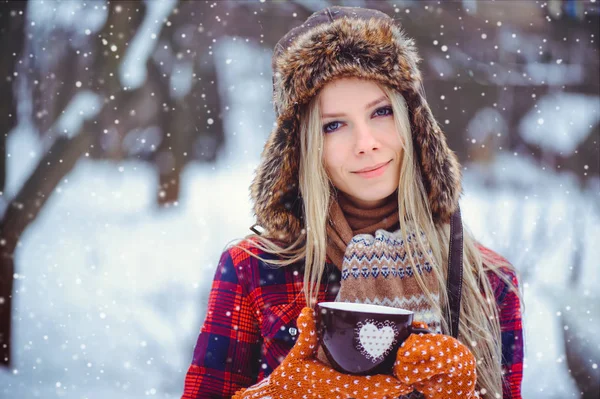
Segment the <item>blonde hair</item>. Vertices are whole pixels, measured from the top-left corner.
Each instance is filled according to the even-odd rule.
[[[318,94],[305,108],[301,117],[301,155],[299,173],[299,185],[304,207],[305,230],[301,236],[287,246],[282,246],[270,239],[268,234],[248,236],[259,250],[278,255],[276,260],[265,260],[242,247],[246,252],[272,265],[285,266],[301,261],[305,263],[304,280],[304,291],[307,303],[313,308],[316,304],[321,280],[326,264],[326,226],[332,193],[331,184],[324,167],[322,158],[323,138]],[[505,267],[514,272],[512,265],[478,250],[476,242],[469,230],[464,226],[463,286],[458,339],[469,348],[477,360],[477,384],[481,397],[502,397],[501,335],[498,313],[494,293],[486,273],[494,272],[514,290],[514,283],[500,270]],[[380,86],[391,102],[396,127],[403,144],[403,153],[398,190],[398,202],[400,229],[405,240],[407,232],[417,227],[426,235],[428,243],[424,243],[421,234],[416,234],[418,253],[422,252],[430,263],[437,266],[432,269],[439,285],[439,302],[433,299],[432,293],[427,289],[419,273],[413,275],[428,299],[430,305],[441,318],[443,331],[449,331],[448,324],[444,316],[448,306],[446,287],[450,224],[435,225],[432,218],[427,194],[422,181],[421,170],[414,151],[407,105],[402,95],[396,91],[384,86]],[[411,266],[416,269],[412,251],[408,251]],[[429,243],[432,253],[425,250]]]

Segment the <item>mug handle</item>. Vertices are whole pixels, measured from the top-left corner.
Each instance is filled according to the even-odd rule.
[[[426,334],[430,334],[433,332],[428,329],[417,327],[412,327],[411,325],[410,330],[410,334],[417,334],[421,333]]]

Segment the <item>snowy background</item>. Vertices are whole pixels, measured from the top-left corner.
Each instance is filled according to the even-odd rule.
[[[248,187],[274,118],[270,102],[270,54],[255,44],[229,38],[214,46],[221,96],[229,108],[224,123],[225,143],[214,163],[191,162],[182,169],[179,198],[170,208],[156,206],[157,173],[151,163],[129,159],[117,162],[83,157],[60,183],[20,239],[15,254],[15,279],[13,309],[13,363],[9,369],[0,369],[0,398],[179,398],[184,378],[204,315],[209,288],[220,253],[231,240],[245,236],[253,223]],[[524,314],[526,349],[523,391],[524,398],[578,398],[582,396],[569,369],[568,356],[575,357],[594,380],[600,381],[600,300],[597,288],[600,284],[600,181],[595,175],[582,185],[577,172],[550,169],[526,153],[502,149],[487,164],[464,162],[465,192],[461,205],[465,224],[484,244],[504,255],[520,270],[525,302]],[[573,154],[600,119],[599,96],[555,93],[543,97],[519,125],[521,136],[548,154]],[[29,119],[22,117],[7,139],[7,184],[0,200],[0,212],[35,168],[46,147]],[[121,68],[124,85],[141,85],[145,79],[138,64],[150,55],[149,40],[133,42]],[[90,92],[74,100],[60,122],[69,132],[95,113],[100,101]],[[170,2],[150,2],[148,21],[169,13],[174,4]],[[472,132],[495,116],[492,112],[473,119]],[[20,95],[22,116],[30,100],[24,90]],[[86,25],[93,30],[101,27],[90,12]],[[31,5],[33,18],[45,6],[42,0]],[[184,79],[174,87],[186,87]],[[580,175],[595,165],[586,165]]]

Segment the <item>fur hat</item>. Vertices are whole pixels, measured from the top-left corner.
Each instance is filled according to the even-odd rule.
[[[386,14],[376,10],[337,6],[324,9],[313,14],[301,25],[288,32],[276,45],[272,59],[273,75],[273,100],[277,119],[276,126],[267,141],[251,187],[251,192],[257,223],[267,230],[271,236],[292,239],[296,239],[304,227],[302,198],[299,189],[300,136],[300,111],[323,86],[339,77],[353,77],[371,80],[395,89],[403,95],[408,105],[414,146],[435,223],[448,223],[458,204],[461,193],[461,170],[457,157],[447,146],[445,136],[434,118],[425,98],[421,74],[417,65],[420,60],[412,39],[406,37],[399,24]]]

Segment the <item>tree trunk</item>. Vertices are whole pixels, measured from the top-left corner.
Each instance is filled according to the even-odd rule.
[[[0,196],[4,196],[6,188],[6,160],[7,156],[6,141],[8,133],[17,125],[17,99],[13,94],[14,74],[17,70],[17,64],[23,47],[25,35],[25,11],[27,4],[24,0],[17,2],[1,2],[0,7],[0,45],[5,55],[11,54],[13,56],[0,57],[0,93],[3,93],[0,97]],[[5,250],[10,243],[3,238],[4,229],[0,225],[0,366],[8,366],[10,361],[11,301],[12,296],[14,267],[11,257],[7,257]],[[7,214],[12,211],[10,207],[5,210]]]
[[[106,119],[109,108],[104,106],[97,117],[85,122],[81,132],[71,132],[72,138],[59,136],[55,130],[51,128],[43,136],[45,141],[51,143],[45,155],[17,194],[9,204],[0,224],[0,366],[11,366],[11,305],[13,293],[13,277],[15,273],[14,256],[21,235],[38,214],[58,184],[71,170],[85,152],[89,152],[93,144],[93,135],[99,135],[97,123]],[[102,55],[96,59],[96,67],[89,73],[103,83],[99,90],[100,94],[113,93],[117,97],[114,103],[126,105],[133,95],[131,92],[121,90],[117,70],[118,62],[107,63],[106,59],[116,59],[113,55],[109,55],[101,39],[110,37],[110,31],[117,20],[121,22],[118,26],[122,26],[126,23],[122,21],[127,16],[119,16],[116,10],[117,6],[127,7],[130,2],[110,2],[109,19],[96,41],[96,47]],[[146,8],[140,4],[141,11],[135,21],[129,21],[129,38],[135,33],[144,17]],[[66,89],[69,93],[59,98],[61,107],[66,107],[73,98],[75,91],[71,89]],[[11,33],[10,39],[21,43],[20,52],[25,35],[23,28],[19,34]],[[126,47],[125,43],[126,37],[119,40],[120,60],[125,52]],[[22,14],[24,19],[25,9],[25,2],[15,2],[10,4],[20,4],[23,9]],[[87,76],[83,81],[92,82],[96,81]],[[4,27],[4,13],[2,13],[0,21]],[[2,3],[2,12],[6,8],[6,4]]]
[[[11,358],[11,309],[13,282],[13,276],[15,272],[14,261],[14,255],[21,235],[38,214],[58,184],[72,169],[75,164],[92,143],[90,130],[93,129],[93,122],[87,122],[84,126],[84,131],[72,138],[61,137],[57,139],[7,208],[0,226],[0,365],[10,366]]]
[[[0,196],[4,195],[6,180],[6,141],[8,133],[17,125],[17,103],[16,98],[13,94],[14,74],[17,70],[17,66],[24,43],[25,33],[25,11],[27,3],[24,1],[16,2],[4,2],[0,3],[0,47],[3,51],[3,55],[0,59],[0,98]],[[2,328],[0,324],[0,336],[2,333]],[[0,296],[4,293],[0,290]]]

